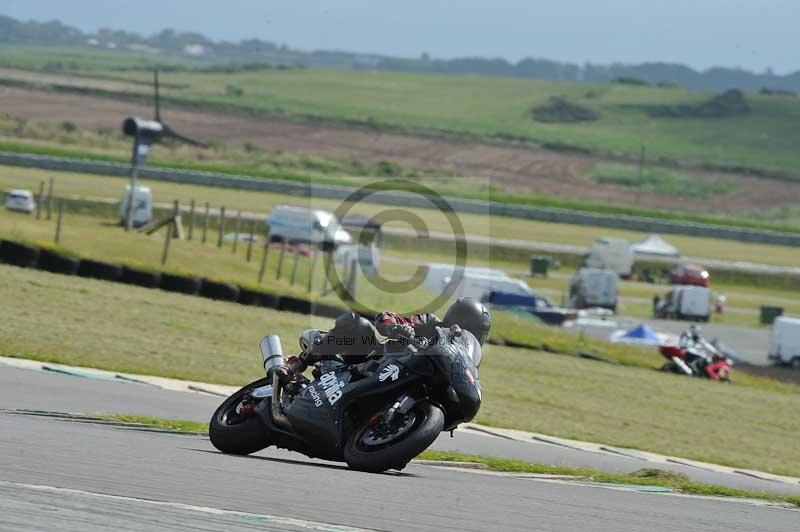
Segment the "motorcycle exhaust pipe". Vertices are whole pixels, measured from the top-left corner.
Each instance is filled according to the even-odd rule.
[[[683,360],[676,356],[672,356],[672,360],[681,371],[690,376],[694,374],[692,370]]]
[[[282,366],[285,362],[282,351],[282,347],[280,337],[276,335],[268,335],[261,339],[259,346],[262,354],[264,369],[268,375],[272,369]]]
[[[270,335],[263,338],[259,344],[264,364],[264,368],[268,375],[272,369],[282,366],[285,362],[282,352],[282,346],[279,336],[275,335]],[[280,428],[287,429],[292,428],[288,419],[282,412],[281,405],[282,388],[279,379],[278,373],[276,371],[272,377],[273,393],[271,407],[271,411],[273,420]]]

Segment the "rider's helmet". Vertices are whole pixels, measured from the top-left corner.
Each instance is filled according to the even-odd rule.
[[[700,327],[694,324],[692,324],[689,329],[690,336],[692,340],[693,341],[698,343],[701,337],[701,331]]]
[[[489,312],[483,304],[471,298],[463,297],[456,300],[448,309],[444,317],[443,323],[446,328],[455,325],[467,330],[475,336],[481,345],[483,345],[488,336],[491,326],[491,320]]]

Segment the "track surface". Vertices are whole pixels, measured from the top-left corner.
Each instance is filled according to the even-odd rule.
[[[311,460],[293,453],[268,449],[252,457],[234,457],[217,454],[205,438],[148,432],[0,412],[0,530],[220,530],[294,530],[321,529],[319,523],[383,530],[585,530],[588,522],[597,531],[652,530],[798,530],[800,512],[662,494],[644,494],[597,487],[411,465],[401,474],[371,475],[351,471],[340,465]],[[206,396],[163,391],[136,384],[120,384],[0,367],[0,407],[93,412],[127,412],[204,420],[220,399]],[[453,440],[473,453],[479,445],[489,454],[523,453],[527,445],[459,432]],[[302,519],[289,523],[274,516]]]

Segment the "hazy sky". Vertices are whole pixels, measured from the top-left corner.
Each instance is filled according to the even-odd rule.
[[[800,0],[406,0],[391,2],[376,0],[1,0],[0,13],[23,19],[50,20],[55,18],[89,32],[106,26],[149,34],[166,27],[201,32],[213,38],[233,40],[256,37],[303,49],[335,49],[417,57],[423,50],[436,57],[474,56],[499,57],[515,60],[528,56],[581,63],[588,61],[595,63],[659,61],[680,62],[700,69],[715,65],[746,68],[762,72],[768,66],[781,73],[800,69],[800,55],[797,50]]]

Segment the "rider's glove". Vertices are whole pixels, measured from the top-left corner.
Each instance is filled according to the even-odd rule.
[[[275,374],[278,376],[279,382],[282,386],[289,383],[301,367],[300,361],[297,356],[292,356],[282,365],[271,369],[268,376],[271,380]]]
[[[390,324],[386,329],[386,337],[393,339],[402,339],[410,341],[414,339],[415,333],[413,326],[409,324]]]

